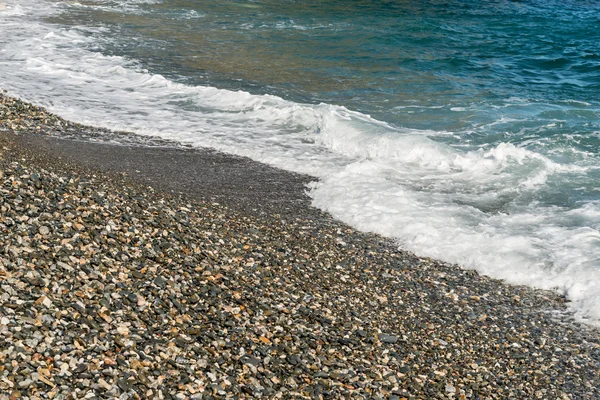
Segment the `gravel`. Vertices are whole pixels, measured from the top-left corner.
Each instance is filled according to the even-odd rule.
[[[510,285],[449,264],[404,252],[385,238],[355,230],[309,207],[300,194],[290,203],[276,206],[257,204],[248,208],[234,190],[219,197],[219,204],[205,201],[211,194],[163,190],[166,183],[81,163],[74,158],[41,150],[23,138],[44,134],[61,136],[60,126],[71,136],[96,129],[68,123],[42,109],[4,96],[0,108],[0,398],[119,398],[196,399],[205,398],[524,399],[600,399],[600,337],[598,329],[575,322],[566,312],[565,299],[552,292]],[[141,161],[148,147],[129,146],[131,159]],[[280,179],[287,173],[276,171],[281,175],[256,176],[258,182]],[[74,143],[56,139],[53,146],[70,149]],[[253,174],[271,174],[268,168],[254,170]],[[172,149],[173,158],[184,150]]]

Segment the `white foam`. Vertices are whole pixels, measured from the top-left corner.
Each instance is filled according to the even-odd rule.
[[[313,185],[312,195],[316,206],[327,210],[337,217],[361,229],[397,238],[402,247],[424,255],[447,260],[514,283],[559,290],[568,296],[577,315],[582,318],[591,318],[596,321],[600,318],[600,289],[598,285],[600,258],[599,207],[589,205],[573,210],[535,208],[535,204],[508,207],[507,211],[491,213],[483,211],[477,201],[489,206],[505,197],[509,201],[518,198],[518,190],[502,189],[487,194],[450,177],[426,181],[417,177],[408,180],[388,179],[380,166],[371,161],[350,165],[344,171],[326,178]]]
[[[585,165],[560,164],[532,150],[505,143],[488,148],[460,150],[429,139],[440,133],[401,129],[339,106],[299,104],[274,96],[182,85],[138,68],[134,61],[115,56],[111,57],[85,50],[95,42],[94,31],[87,28],[63,29],[40,22],[34,17],[60,11],[49,3],[23,0],[20,4],[24,18],[0,14],[5,34],[0,39],[0,72],[4,88],[25,99],[46,106],[52,111],[77,122],[161,137],[247,156],[286,169],[307,173],[321,179],[310,187],[314,204],[355,227],[396,238],[403,247],[421,254],[445,259],[515,283],[558,289],[569,297],[573,311],[580,317],[600,321],[600,204],[590,202],[568,208],[544,205],[543,198],[549,182],[564,179],[583,179],[597,163],[597,159],[587,160]]]
[[[0,16],[6,16],[4,17],[15,16],[20,16],[25,15],[26,11],[18,4],[15,4],[11,2],[7,3],[3,2],[0,1]]]
[[[57,2],[57,5],[69,8],[85,8],[104,11],[125,13],[132,14],[142,14],[146,12],[138,6],[140,5],[155,4],[160,2],[160,0],[128,0],[128,1],[119,2],[121,1],[88,3],[84,4],[76,1],[67,1]]]

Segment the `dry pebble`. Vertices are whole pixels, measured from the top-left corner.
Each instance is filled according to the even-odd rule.
[[[112,177],[99,175],[17,146],[11,135],[51,131],[43,110],[3,96],[0,123],[0,149],[0,398],[61,399],[101,398],[174,399],[248,398],[465,399],[600,399],[600,336],[596,329],[574,322],[565,311],[565,299],[551,292],[504,284],[471,271],[399,250],[391,241],[374,235],[358,232],[328,217],[282,219],[275,215],[262,218],[236,213],[223,204],[207,204],[164,194]]]

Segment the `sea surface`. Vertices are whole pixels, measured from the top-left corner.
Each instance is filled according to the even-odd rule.
[[[77,122],[176,140],[187,145],[214,148],[319,178],[308,190],[314,205],[357,228],[395,238],[402,248],[474,269],[509,282],[556,290],[566,295],[577,318],[596,325],[600,317],[600,1],[566,0],[382,0],[326,1],[304,0],[84,0],[80,1],[0,0],[0,88]]]

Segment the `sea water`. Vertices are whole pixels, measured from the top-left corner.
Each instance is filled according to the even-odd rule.
[[[597,325],[600,317],[600,1],[407,0],[355,1],[273,0],[171,0],[84,0],[78,1],[4,0],[0,13],[0,87],[74,121],[175,140],[188,145],[214,148],[319,178],[308,189],[314,205],[357,228],[395,238],[402,248],[474,269],[512,283],[557,290],[566,295],[577,318]]]

